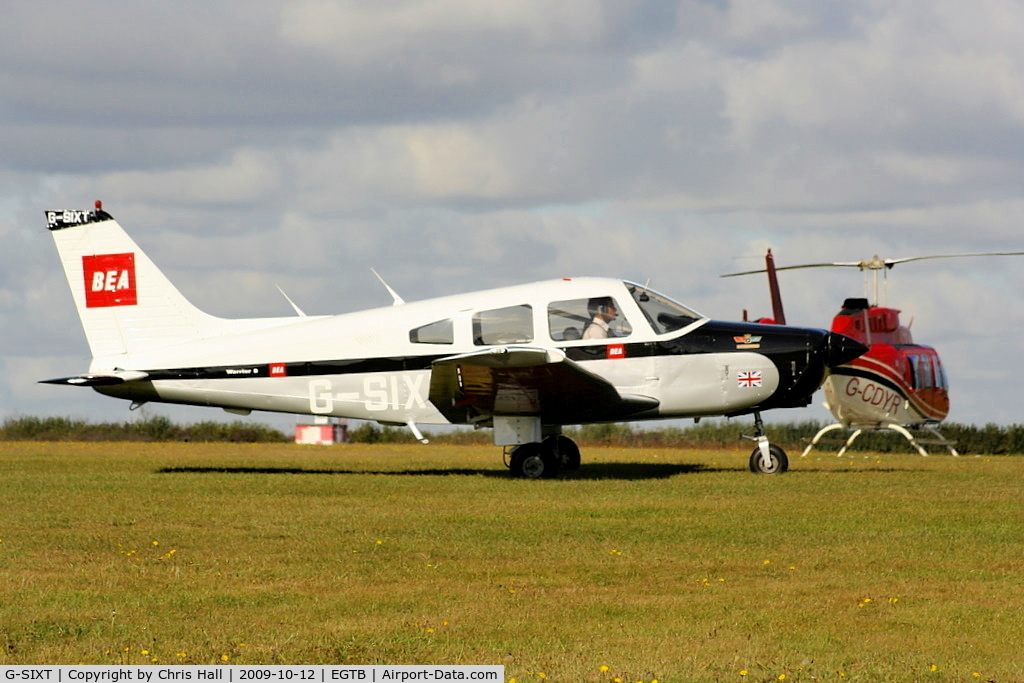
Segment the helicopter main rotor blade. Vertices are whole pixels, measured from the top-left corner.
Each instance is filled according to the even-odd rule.
[[[830,263],[805,264],[790,266],[775,266],[776,271],[811,268],[836,267],[860,267],[861,262],[834,262]],[[769,271],[765,268],[756,270],[732,273],[720,275],[720,277],[731,277],[765,273]]]
[[[775,271],[791,270],[810,268],[835,267],[855,267],[861,270],[880,270],[884,268],[890,269],[897,264],[921,260],[989,256],[1005,256],[1024,255],[1024,252],[1019,251],[1015,252],[988,252],[932,255],[914,256],[895,259],[882,259],[876,255],[870,259],[852,262],[838,262],[805,264],[789,266],[776,266]],[[725,274],[719,277],[730,277],[754,274],[767,272],[767,268],[749,271]]]
[[[886,259],[886,267],[890,268],[897,263],[902,263],[919,260],[970,257],[989,256],[1003,256],[1024,255],[1024,252],[988,252],[970,253],[918,256],[908,257],[897,259]]]

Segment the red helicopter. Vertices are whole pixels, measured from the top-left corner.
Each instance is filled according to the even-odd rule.
[[[869,346],[868,352],[850,362],[834,368],[823,384],[827,406],[837,422],[820,429],[800,455],[804,458],[826,434],[835,430],[853,430],[838,453],[841,457],[865,430],[891,430],[903,435],[921,455],[928,455],[922,444],[945,446],[953,456],[958,455],[953,443],[942,436],[936,427],[948,415],[950,404],[947,378],[937,351],[932,347],[914,342],[909,327],[900,324],[899,310],[878,304],[879,272],[885,273],[897,264],[918,260],[980,256],[1024,255],[1024,252],[996,252],[919,256],[896,259],[883,259],[877,256],[863,261],[822,263],[776,267],[770,248],[767,253],[765,269],[728,274],[721,277],[767,273],[774,317],[756,322],[786,325],[776,271],[824,267],[856,267],[865,273],[865,290],[869,270],[873,275],[873,302],[866,297],[845,299],[829,330],[848,336]],[[918,438],[923,433],[930,438]]]

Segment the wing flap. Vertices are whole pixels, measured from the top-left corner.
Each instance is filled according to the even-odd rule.
[[[460,424],[485,422],[495,415],[514,416],[539,416],[545,424],[572,424],[619,419],[658,407],[658,400],[642,396],[622,396],[611,383],[567,358],[563,352],[549,348],[509,346],[443,358],[433,362],[430,389],[430,400],[450,422]]]

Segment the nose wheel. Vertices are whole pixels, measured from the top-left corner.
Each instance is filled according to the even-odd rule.
[[[788,470],[788,457],[782,448],[774,444],[770,444],[759,412],[754,412],[756,435],[744,435],[744,437],[756,442],[757,446],[750,455],[749,467],[752,472],[758,474],[781,474]]]
[[[788,470],[788,458],[784,450],[780,447],[776,445],[769,445],[767,458],[762,452],[760,446],[754,449],[750,457],[749,466],[751,471],[758,474],[780,474]]]

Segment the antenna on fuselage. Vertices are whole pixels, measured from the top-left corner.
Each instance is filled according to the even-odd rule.
[[[298,316],[303,317],[307,316],[292,300],[284,291],[280,286],[275,285],[284,298],[286,299]]]
[[[387,290],[393,299],[393,305],[396,306],[404,304],[405,302],[397,293],[394,289],[391,288],[388,284],[375,269],[371,268],[371,271],[383,285]]]
[[[651,279],[652,278],[648,277],[643,287],[643,291],[639,298],[639,302],[645,302],[649,301],[649,297],[648,292]]]

